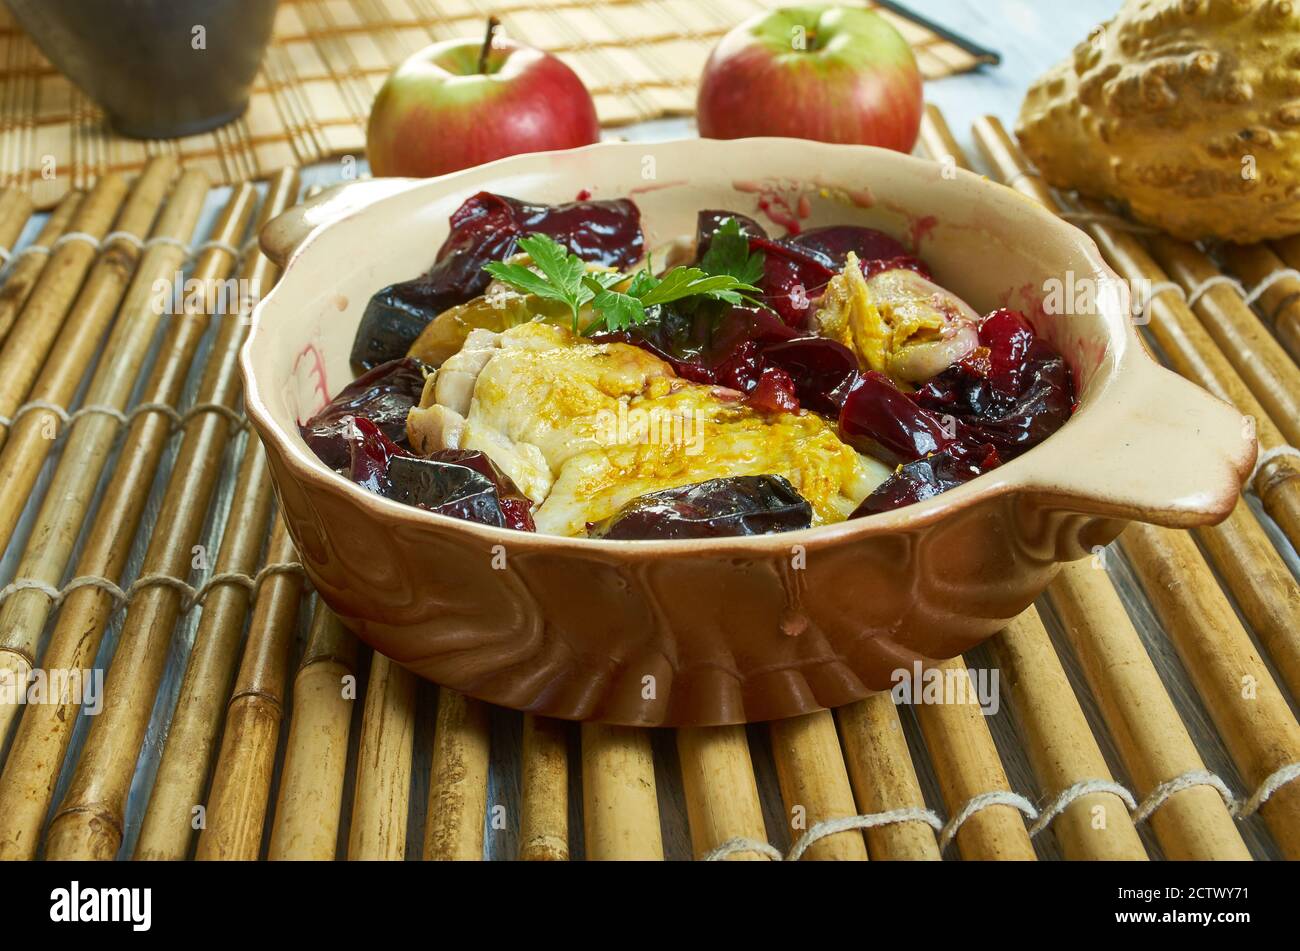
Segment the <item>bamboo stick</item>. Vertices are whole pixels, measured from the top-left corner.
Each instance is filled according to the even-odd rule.
[[[1300,698],[1300,585],[1270,541],[1244,499],[1239,499],[1228,520],[1219,525],[1195,530],[1194,534],[1201,542],[1230,592],[1273,661],[1293,697]],[[1214,579],[1207,575],[1201,583],[1214,584]]]
[[[105,331],[116,312],[141,256],[141,248],[129,239],[119,239],[102,248],[76,298],[28,395],[31,400],[42,399],[64,407],[73,398],[90,364],[100,352]],[[169,157],[157,157],[148,163],[122,207],[115,223],[115,231],[141,239],[148,233],[176,174],[176,161]],[[20,422],[32,438],[41,440],[48,448],[53,442],[49,434],[56,433],[62,422],[52,413],[35,413]],[[4,445],[12,429],[0,423],[0,446]]]
[[[950,815],[955,815],[977,796],[994,792],[1011,792],[992,737],[978,702],[944,702],[936,704],[919,704],[915,708],[931,761]],[[1034,860],[1036,856],[1020,812],[1011,805],[997,803],[976,811],[956,832],[956,841],[963,857],[969,860]],[[959,657],[935,665],[935,669],[967,676],[965,661]],[[963,690],[963,698],[972,698],[975,690]]]
[[[684,728],[677,730],[677,742],[693,850],[697,860],[730,839],[743,838],[764,843],[768,841],[745,728],[738,726]],[[728,859],[747,860],[762,860],[767,857],[755,852],[729,854]]]
[[[649,731],[642,729],[584,722],[581,728],[582,758],[583,810],[586,856],[593,860],[663,860],[663,847],[655,780],[653,754]]]
[[[54,249],[34,288],[0,349],[0,415],[11,416],[25,398],[71,308],[81,286],[98,254],[98,243],[109,230],[127,193],[126,181],[116,173],[101,176],[79,206],[68,231],[87,235],[97,243],[75,239]]]
[[[563,722],[526,714],[523,721],[520,844],[520,859],[535,861],[567,861],[570,856],[568,841],[568,756],[566,726]]]
[[[28,555],[42,560],[42,564],[26,564],[18,574],[57,584],[66,566],[71,544],[84,520],[92,493],[121,425],[112,415],[94,414],[78,418],[71,424],[58,468],[46,494],[45,506],[29,541],[29,549],[53,545],[53,549],[42,556],[30,551]],[[149,352],[161,315],[155,303],[157,280],[171,280],[183,263],[184,251],[171,242],[149,246],[138,266],[84,398],[85,404],[124,411]],[[0,550],[8,545],[53,442],[43,437],[44,420],[33,414],[16,423],[13,436],[0,455]],[[151,235],[177,243],[189,239],[196,225],[208,188],[207,178],[200,173],[186,172],[180,177]],[[195,279],[202,280],[213,275],[195,268]]]
[[[358,642],[323,603],[318,603],[306,649],[294,682],[292,715],[268,855],[270,860],[329,860],[335,857],[344,789],[355,685]]]
[[[67,194],[52,211],[34,241],[34,247],[46,249],[29,253],[19,253],[11,260],[0,291],[0,344],[4,341],[38,280],[48,260],[49,249],[65,232],[85,196],[81,191],[72,191]],[[11,241],[5,247],[14,248]]]
[[[1217,586],[1201,586],[1187,583],[1204,567],[1199,551],[1188,535],[1139,524],[1132,525],[1119,539],[1152,605],[1245,781],[1257,788],[1275,770],[1300,761],[1300,725],[1252,645],[1231,604]],[[1285,856],[1300,859],[1300,784],[1293,782],[1276,790],[1260,812]]]
[[[17,575],[53,585],[60,581],[94,495],[99,475],[110,457],[116,424],[109,416],[85,416],[73,430],[40,509]],[[35,854],[36,832],[43,823],[78,708],[75,703],[27,706],[0,782],[0,856]],[[135,419],[130,430],[76,566],[77,577],[120,578],[172,426],[169,419],[152,411]],[[45,651],[44,664],[53,669],[85,669],[93,662],[114,603],[111,593],[97,586],[85,586],[68,593]],[[25,678],[34,663],[39,637],[54,606],[47,594],[34,588],[14,592],[0,610],[0,668],[17,671]],[[144,402],[174,405],[180,396],[192,359],[202,338],[203,322],[183,317],[175,320],[145,386]],[[139,270],[123,314],[128,322],[151,310],[152,287],[139,285],[147,273]],[[194,274],[203,280],[215,280],[228,273],[228,254],[215,250],[201,257]],[[241,203],[230,204],[219,228],[231,231]],[[0,705],[0,732],[6,731],[15,711]]]
[[[1259,784],[1278,767],[1300,759],[1300,728],[1263,664],[1255,655],[1250,640],[1188,535],[1138,524],[1121,536],[1121,543],[1223,737],[1236,764],[1248,782]],[[1205,333],[1183,303],[1163,297],[1155,306],[1167,333],[1156,338],[1179,370],[1233,402],[1244,412],[1255,411],[1261,444],[1282,438],[1244,384],[1211,343],[1196,339]],[[1278,790],[1262,811],[1266,821],[1285,852],[1294,857],[1300,850],[1300,790],[1293,783]],[[1122,273],[1150,278],[1161,271],[1129,236],[1112,234],[1110,229],[1094,226],[1089,229]],[[1023,160],[995,119],[987,118],[977,123],[976,133],[994,165],[1002,169],[1023,167]],[[1248,678],[1259,699],[1245,699],[1242,678]],[[1099,206],[1085,206],[1088,211],[1099,211]],[[1270,478],[1277,478],[1278,468],[1274,467]],[[1300,481],[1287,479],[1294,488]]]
[[[1300,368],[1233,286],[1217,284],[1202,292],[1192,308],[1194,314],[1286,438],[1294,445],[1300,444]],[[1193,246],[1164,235],[1153,235],[1146,242],[1158,263],[1188,292],[1207,280],[1220,276],[1220,270],[1210,258]],[[1223,257],[1240,263],[1247,272],[1244,278],[1252,288],[1268,275],[1256,276],[1250,265],[1263,255],[1280,269],[1285,265],[1265,247],[1256,245],[1247,254],[1244,249],[1224,248]],[[1263,295],[1285,292],[1288,288],[1279,285],[1289,281],[1300,291],[1300,283],[1294,278],[1285,278]]]
[[[0,856],[33,854],[75,720],[76,706],[41,705],[27,708],[10,754],[10,767],[0,779]],[[152,411],[133,420],[74,574],[118,579],[123,569],[171,429],[170,419]],[[109,417],[92,414],[73,426],[32,535],[40,544],[33,559],[42,567],[27,574],[60,580],[100,474],[109,457],[118,424]],[[158,314],[149,266],[141,265],[90,391],[108,404],[124,405],[149,349]],[[114,603],[109,593],[97,587],[82,587],[67,595],[46,649],[45,665],[54,668],[81,669],[93,662]],[[208,323],[203,315],[182,314],[172,318],[140,400],[175,406]],[[29,663],[51,608],[50,600],[39,591],[25,590],[10,597],[0,614],[0,664]],[[156,230],[170,235],[166,228],[190,230],[207,189],[204,176],[184,172]],[[250,187],[234,192],[214,230],[216,241],[238,241],[255,195]],[[200,254],[191,278],[206,287],[227,276],[233,263],[228,252],[216,246]],[[162,243],[146,251],[146,261],[159,254],[156,267],[170,279],[184,252]],[[268,283],[275,269],[263,255],[252,255],[241,271],[243,277]],[[291,171],[274,177],[266,204],[278,203],[296,191],[296,177]]]
[[[793,841],[824,820],[854,816],[856,809],[832,714],[828,710],[771,722],[769,729],[779,784]],[[803,853],[805,858],[816,860],[866,860],[868,856],[862,830],[852,829],[820,838]]]
[[[1047,592],[1132,782],[1139,801],[1151,795],[1161,784],[1206,768],[1106,572],[1086,561],[1066,564]],[[1222,798],[1211,786],[1197,785],[1173,793],[1150,817],[1152,828],[1166,857],[1175,860],[1248,860],[1251,856]]]
[[[405,854],[413,753],[416,682],[413,674],[376,652],[372,657],[357,758],[356,783],[350,829],[348,857],[353,860],[401,860]]]
[[[966,169],[970,167],[964,152],[956,142],[939,108],[931,103],[927,103],[924,108],[919,138],[922,153],[936,162]]]
[[[1300,696],[1300,587],[1244,501],[1239,500],[1234,510],[1222,524],[1195,530],[1295,696]],[[1236,405],[1241,412],[1254,416],[1261,447],[1282,445],[1285,438],[1182,301],[1165,294],[1155,300],[1151,330],[1175,370]],[[996,119],[987,118],[976,123],[975,137],[997,173],[1023,193],[1051,208],[1059,207],[1040,179],[1024,174],[1028,166]],[[1286,532],[1300,532],[1300,477],[1293,458],[1282,457],[1263,467],[1255,484],[1265,506]],[[1089,229],[1112,264],[1130,281],[1147,280],[1153,287],[1169,278],[1132,237],[1094,224]],[[1199,585],[1218,586],[1211,573],[1205,570],[1196,580]]]
[[[7,187],[0,190],[0,248],[11,253],[33,211],[33,204],[27,192],[21,188]]]
[[[1010,622],[992,641],[992,648],[1015,704],[1016,719],[1045,802],[1049,802],[1076,784],[1093,780],[1114,781],[1035,608],[1031,607]],[[1067,859],[1108,860],[1146,860],[1146,854],[1124,803],[1114,792],[1095,792],[1075,798],[1050,824]]]
[[[170,586],[152,586],[139,591],[128,608],[107,680],[104,708],[93,723],[64,800],[50,823],[46,851],[50,858],[113,858],[120,844],[123,808],[154,697],[166,658],[166,648],[182,606],[180,592]],[[143,563],[142,575],[187,576],[192,546],[197,542],[220,470],[218,461],[231,435],[230,421],[214,412],[192,417],[185,430]],[[220,322],[200,387],[197,402],[233,408],[238,398],[237,355],[246,330],[243,320],[227,319]],[[236,189],[230,201],[238,213],[227,221],[238,225],[223,241],[238,245],[250,218],[256,191],[248,184]],[[209,314],[187,313],[175,322],[208,324]]]
[[[423,854],[424,860],[480,860],[483,856],[490,741],[488,713],[486,704],[442,687],[439,693]]]
[[[889,693],[880,693],[836,710],[841,742],[853,789],[858,813],[868,815],[902,809],[924,809],[926,805],[914,768],[893,698]],[[924,822],[916,820],[878,826],[865,830],[869,856],[883,860],[937,860],[941,858],[934,830]]]
[[[1280,266],[1300,270],[1300,242],[1293,236],[1272,242],[1271,250],[1262,245],[1253,246],[1265,253],[1252,255],[1250,248],[1229,245],[1220,250],[1229,266],[1253,287]],[[1300,279],[1287,277],[1280,280],[1260,297],[1261,307],[1268,316],[1282,345],[1295,360],[1300,362]]]
[[[241,584],[226,584],[212,589],[206,598],[162,754],[135,853],[136,859],[177,860],[188,857],[192,840],[194,811],[201,803],[222,720],[221,708],[230,695],[231,681],[252,593]],[[248,439],[235,484],[235,491],[212,572],[215,576],[231,573],[254,575],[265,539],[272,508],[269,468],[260,441]]]
[[[208,796],[207,821],[196,848],[197,860],[255,860],[260,852],[277,751],[291,649],[305,580],[300,573],[274,573],[265,578],[258,592],[242,661],[228,709],[221,747]],[[267,555],[267,565],[297,562],[297,552],[282,520],[277,519]]]

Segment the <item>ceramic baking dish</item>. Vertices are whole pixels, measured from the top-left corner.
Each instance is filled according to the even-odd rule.
[[[1257,451],[1250,428],[1235,410],[1151,361],[1135,333],[1124,288],[1087,236],[1014,192],[971,174],[888,151],[781,139],[603,144],[567,152],[520,156],[424,182],[390,179],[354,183],[284,215],[262,232],[263,248],[286,267],[280,283],[258,306],[242,357],[248,415],[265,443],[284,517],[319,595],[361,639],[426,678],[487,701],[544,715],[644,725],[720,724],[785,717],[852,701],[893,685],[895,671],[954,656],[991,635],[1032,601],[1053,578],[1058,564],[1112,541],[1130,518],[1181,527],[1214,522],[1228,515]],[[481,188],[540,202],[633,196],[642,208],[649,247],[692,231],[699,208],[726,208],[765,219],[759,204],[798,216],[804,225],[861,222],[915,243],[941,282],[983,312],[1001,305],[1017,307],[1071,362],[1080,403],[1073,418],[1045,443],[986,475],[923,503],[866,518],[792,533],[718,540],[635,542],[540,536],[487,527],[408,507],[367,492],[319,463],[296,428],[352,377],[347,354],[370,294],[426,270],[448,230],[448,215]],[[1049,315],[1043,301],[1054,281],[1090,290],[1095,306]]]

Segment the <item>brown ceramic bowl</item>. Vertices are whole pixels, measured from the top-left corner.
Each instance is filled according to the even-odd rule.
[[[311,579],[326,602],[363,640],[424,677],[487,701],[550,716],[644,725],[722,724],[784,717],[850,702],[891,686],[894,670],[955,655],[984,640],[1031,603],[1055,575],[1057,564],[1110,542],[1130,518],[1183,527],[1225,518],[1255,457],[1254,441],[1238,412],[1151,361],[1134,332],[1122,286],[1084,234],[1006,188],[967,173],[945,178],[938,165],[888,151],[783,139],[598,145],[568,152],[515,157],[438,179],[359,182],[274,221],[261,236],[267,252],[287,265],[282,281],[257,309],[242,360],[248,413],[267,447],[282,511]],[[424,271],[447,232],[447,217],[464,198],[483,188],[547,203],[571,199],[584,188],[597,197],[636,196],[652,245],[692,231],[698,208],[728,208],[753,215],[762,194],[808,212],[805,224],[864,223],[915,239],[940,281],[982,311],[1004,304],[1020,307],[1068,359],[1079,383],[1079,411],[1054,437],[1006,465],[927,502],[867,518],[785,534],[717,540],[638,542],[535,536],[487,527],[417,510],[369,493],[323,467],[300,438],[296,426],[349,380],[349,345],[368,298],[377,288]],[[1040,305],[1051,279],[1093,282],[1095,312],[1050,317]]]

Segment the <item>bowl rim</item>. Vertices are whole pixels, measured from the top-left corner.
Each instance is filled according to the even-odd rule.
[[[828,152],[858,152],[884,161],[930,169],[932,161],[882,148],[779,137],[722,140],[685,137],[652,142],[602,142],[577,148],[510,156],[449,174],[423,179],[395,180],[395,191],[315,225],[287,256],[280,279],[257,304],[239,357],[246,413],[270,451],[272,446],[292,476],[362,508],[368,517],[401,521],[432,530],[457,530],[490,545],[513,543],[565,554],[642,558],[666,555],[731,557],[787,554],[792,548],[817,549],[840,543],[925,529],[961,510],[1019,491],[1051,490],[1049,485],[1032,478],[1035,463],[1054,447],[1058,451],[1070,446],[1069,433],[1076,418],[1100,408],[1102,394],[1115,385],[1121,374],[1138,371],[1133,359],[1159,367],[1139,344],[1128,315],[1115,316],[1110,302],[1095,315],[1105,328],[1106,350],[1084,392],[1076,394],[1077,408],[1061,429],[1037,446],[969,482],[922,501],[885,512],[787,532],[702,539],[615,540],[525,532],[485,525],[421,509],[372,493],[326,467],[301,441],[289,437],[266,405],[251,356],[268,310],[276,306],[286,287],[284,278],[327,229],[333,228],[386,201],[426,187],[451,188],[458,178],[481,177],[511,165],[561,161],[597,151],[644,150],[665,147],[710,148],[781,146]],[[1028,214],[1037,226],[1054,231],[1076,249],[1095,272],[1122,283],[1121,278],[1107,265],[1095,241],[1086,233],[1015,190],[969,170],[955,168],[956,180],[998,202],[1014,201],[1017,212]]]

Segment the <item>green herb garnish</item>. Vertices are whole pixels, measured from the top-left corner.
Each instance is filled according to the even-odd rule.
[[[525,293],[564,303],[571,311],[574,331],[578,332],[580,309],[590,303],[596,316],[585,332],[589,334],[603,329],[619,330],[644,323],[649,319],[648,308],[696,297],[733,304],[758,303],[749,296],[761,293],[759,288],[731,273],[711,273],[707,267],[677,266],[657,278],[647,267],[630,276],[615,272],[588,272],[584,261],[548,236],[533,234],[520,240],[519,247],[530,256],[534,267],[498,262],[487,263],[484,269],[495,278]],[[616,292],[613,287],[629,280],[626,290]],[[761,255],[758,264],[758,278],[762,272]],[[746,260],[743,266],[749,268],[750,261]]]
[[[764,255],[760,252],[750,253],[749,248],[749,238],[743,234],[738,219],[730,216],[718,227],[710,241],[710,245],[700,262],[700,268],[712,275],[729,275],[744,283],[753,285],[762,279],[764,272]]]
[[[500,262],[491,262],[483,267],[489,274],[525,293],[546,299],[562,302],[570,308],[574,332],[578,331],[579,311],[595,296],[591,284],[602,290],[608,284],[612,285],[622,280],[622,276],[614,273],[589,275],[584,262],[545,234],[533,234],[519,240],[519,247],[529,255],[536,270],[523,265]]]

